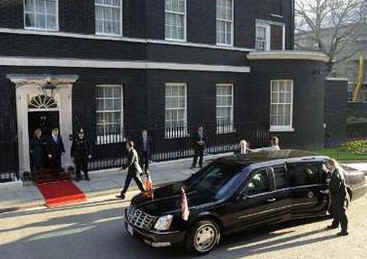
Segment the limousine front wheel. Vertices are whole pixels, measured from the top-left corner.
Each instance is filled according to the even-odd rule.
[[[204,254],[208,253],[219,243],[220,237],[220,230],[217,224],[210,220],[205,220],[195,223],[190,230],[187,236],[186,243],[186,248],[188,252],[192,252],[198,254]]]

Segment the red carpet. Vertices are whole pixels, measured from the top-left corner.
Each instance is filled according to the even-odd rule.
[[[50,208],[58,207],[86,201],[86,197],[82,191],[69,180],[62,180],[64,181],[59,181],[44,183],[38,183],[37,185],[44,198],[46,201],[46,206]]]

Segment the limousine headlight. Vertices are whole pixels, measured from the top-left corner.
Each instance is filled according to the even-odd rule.
[[[154,227],[155,229],[160,231],[164,231],[169,229],[173,220],[173,215],[165,215],[167,216],[163,216],[158,219]]]

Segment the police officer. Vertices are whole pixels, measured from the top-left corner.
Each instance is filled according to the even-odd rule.
[[[90,179],[88,173],[88,159],[91,159],[90,149],[88,141],[85,137],[84,130],[80,128],[78,135],[73,141],[71,149],[71,155],[74,159],[74,161],[76,169],[76,181],[82,180],[81,179],[81,170],[83,171],[85,176],[85,180],[89,181]]]
[[[335,229],[339,227],[339,223],[341,226],[341,231],[336,235],[340,236],[344,236],[348,235],[347,226],[348,228],[348,219],[346,214],[346,210],[348,203],[348,193],[346,188],[345,179],[341,169],[337,167],[337,161],[331,159],[326,162],[326,167],[330,175],[329,189],[331,197],[331,213],[333,217],[333,221],[331,225],[326,228],[329,229]]]

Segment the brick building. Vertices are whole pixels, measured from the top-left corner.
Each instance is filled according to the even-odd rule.
[[[292,52],[294,36],[294,0],[85,0],[81,1],[63,0],[0,0],[0,117],[0,140],[1,150],[9,150],[0,154],[1,172],[15,167],[20,173],[30,169],[29,140],[35,128],[41,127],[40,122],[44,117],[49,128],[58,126],[65,143],[66,153],[62,160],[65,167],[72,164],[70,153],[71,137],[80,126],[85,129],[96,153],[108,159],[121,156],[121,144],[126,137],[136,136],[144,127],[154,131],[154,141],[158,149],[164,146],[165,150],[156,152],[176,152],[181,143],[189,143],[189,137],[199,124],[205,124],[209,135],[218,143],[236,142],[241,138],[249,136],[249,128],[245,125],[255,125],[256,130],[252,138],[262,129],[264,136],[275,134],[280,136],[283,147],[317,148],[323,145],[324,74],[320,73],[328,57],[316,52]],[[55,87],[51,94],[44,86],[48,83]],[[95,168],[118,166],[112,163],[107,166],[95,166]]]

